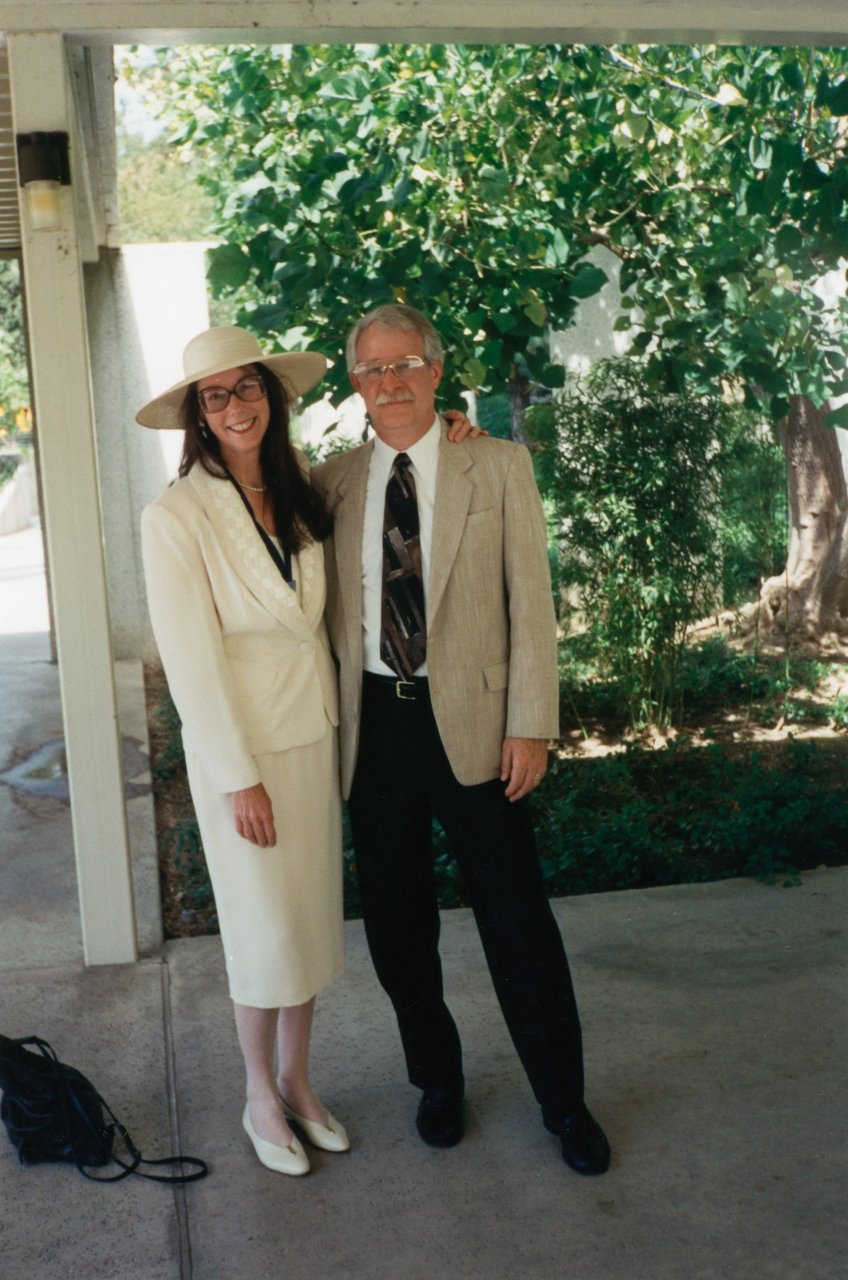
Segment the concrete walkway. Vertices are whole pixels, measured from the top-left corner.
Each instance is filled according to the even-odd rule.
[[[469,1096],[467,1140],[449,1152],[426,1149],[414,1133],[415,1092],[405,1083],[397,1038],[386,1002],[375,986],[359,922],[347,925],[348,971],[319,1001],[314,1056],[316,1081],[327,1103],[347,1123],[354,1149],[341,1157],[315,1152],[310,1177],[290,1180],[260,1167],[240,1127],[243,1084],[218,938],[173,941],[132,967],[83,968],[67,800],[22,790],[12,779],[0,782],[0,1031],[13,1036],[37,1033],[92,1078],[147,1155],[166,1154],[173,1146],[209,1160],[211,1177],[180,1192],[136,1179],[97,1188],[67,1166],[23,1168],[0,1131],[0,1277],[52,1280],[460,1280],[841,1280],[848,1277],[846,1237],[846,1024],[845,939],[848,869],[817,871],[789,891],[741,881],[582,897],[554,904],[569,950],[584,1021],[589,1102],[613,1141],[613,1167],[602,1179],[581,1179],[567,1169],[542,1125],[495,1006],[470,913],[445,913],[443,948],[448,995],[464,1037]],[[0,777],[62,734],[57,682],[43,631],[0,634]],[[155,868],[142,840],[136,875],[141,935],[156,937]],[[126,728],[141,687],[131,670],[120,682],[124,735],[144,743]],[[4,545],[0,539],[0,632],[6,609]],[[150,803],[138,770],[131,804]]]

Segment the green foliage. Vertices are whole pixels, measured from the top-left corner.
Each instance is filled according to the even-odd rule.
[[[511,423],[509,399],[506,393],[478,398],[476,420],[481,427],[488,431],[490,435],[500,438],[509,439],[511,435]]]
[[[159,829],[158,840],[163,887],[168,883],[175,892],[184,923],[198,918],[205,932],[214,932],[217,928],[214,897],[196,816],[192,812],[179,818],[171,825]],[[168,784],[175,782],[185,783],[186,769],[179,716],[167,686],[154,711],[162,734],[157,741],[156,759],[151,771],[155,792],[160,789],[167,792]]]
[[[680,669],[678,686],[681,704],[690,717],[756,704],[761,717],[763,704],[773,704],[784,697],[787,687],[785,664],[779,660],[767,661],[749,653],[738,653],[731,650],[723,638],[713,638],[687,648]],[[791,687],[808,681],[807,666],[797,662],[790,665]]]
[[[779,572],[785,560],[787,540],[787,515],[785,463],[782,449],[767,430],[752,422],[750,413],[743,411],[728,415],[722,439],[720,464],[721,480],[722,601],[728,608],[755,598],[763,580]]]
[[[544,339],[549,325],[567,326],[579,299],[594,293],[607,279],[600,269],[583,261],[591,241],[569,228],[562,169],[573,119],[564,108],[574,66],[567,52],[554,47],[361,46],[171,49],[162,55],[162,75],[172,87],[166,110],[178,145],[205,158],[204,183],[215,201],[219,228],[228,242],[211,255],[210,281],[216,293],[250,288],[242,320],[257,332],[293,346],[318,345],[337,359],[328,381],[340,395],[348,392],[340,341],[355,319],[374,304],[401,299],[430,313],[451,354],[443,394],[449,403],[462,388],[502,390],[522,359],[534,379],[554,385],[562,374],[550,368]]]
[[[768,882],[796,883],[799,869],[845,859],[848,812],[848,788],[842,783],[823,794],[824,761],[813,746],[789,741],[769,763],[757,751],[734,757],[717,745],[688,749],[674,746],[658,753],[634,748],[596,761],[556,761],[537,794],[536,824],[549,891],[558,894],[710,880],[739,875],[753,876]]]
[[[718,402],[682,392],[664,393],[647,387],[638,361],[603,361],[553,405],[529,414],[526,428],[554,454],[545,482],[563,531],[560,564],[560,582],[577,589],[595,663],[601,676],[613,675],[623,690],[633,726],[670,723],[676,700],[678,671],[689,624],[703,612],[719,575],[719,546],[714,514],[716,486],[712,464],[722,414]]]
[[[185,759],[181,734],[181,720],[167,686],[154,714],[160,725],[163,735],[152,771],[153,782],[166,782],[178,775],[185,775]]]
[[[343,801],[342,810],[343,886],[344,919],[352,919],[361,918],[362,912],[361,901],[356,870],[355,853],[353,846],[347,804]]]
[[[630,305],[640,307],[641,342],[653,371],[671,383],[710,384],[718,376],[741,389],[749,406],[762,405],[773,422],[786,414],[789,395],[804,394],[820,404],[843,383],[844,341],[831,339],[824,305],[812,290],[818,277],[837,262],[848,247],[847,195],[842,101],[848,58],[844,50],[726,49],[666,50],[629,50],[622,72],[628,107],[647,125],[642,140],[629,143],[625,166],[651,164],[651,174],[632,210],[625,212],[615,236],[629,247],[621,284]],[[833,318],[843,331],[844,300]],[[692,63],[688,76],[679,77],[683,57]]]
[[[160,835],[160,850],[173,849],[176,854],[174,865],[179,878],[183,911],[194,912],[207,912],[214,909],[215,901],[196,818],[192,816],[181,820]]]
[[[17,455],[5,455],[0,452],[0,492],[14,476],[20,463],[20,457]]]
[[[653,48],[608,50],[618,69],[599,89],[614,94],[623,119],[613,131],[621,181],[608,212],[616,219],[610,237],[625,256],[621,279],[625,308],[638,308],[638,350],[646,352],[651,375],[671,385],[713,386],[718,377],[737,388],[751,407],[760,404],[773,422],[785,415],[789,395],[804,394],[820,405],[844,380],[845,340],[830,336],[829,323],[844,335],[845,300],[830,317],[812,287],[848,251],[848,178],[843,117],[848,53],[844,50],[737,48]],[[586,128],[598,131],[597,117]]]
[[[162,138],[148,144],[136,136],[120,135],[119,140],[118,163],[118,187],[121,216],[121,238],[124,243],[199,241],[210,239],[213,225],[213,202],[198,181],[198,163],[190,157],[183,156]]]
[[[843,864],[848,858],[848,789],[842,767],[829,768],[826,752],[792,741],[772,749],[768,762],[762,753],[742,751],[731,755],[723,747],[691,748],[682,740],[657,753],[633,746],[598,760],[556,759],[534,798],[535,823],[548,891],[555,896],[749,875],[771,882],[795,883],[800,870],[823,863]],[[703,714],[738,707],[747,707],[758,721],[777,717],[785,700],[784,665],[736,654],[721,640],[712,640],[685,652],[680,678],[690,710]],[[207,932],[215,927],[214,900],[195,818],[190,815],[160,834],[160,848],[174,853],[180,903]],[[589,668],[572,654],[566,663],[572,691],[588,721],[597,715],[613,726],[621,703],[617,686],[591,679]],[[447,908],[466,905],[465,887],[442,829],[433,823],[434,871],[440,904]],[[154,785],[165,786],[183,764],[178,718],[168,697],[159,712],[170,732],[165,767],[155,770]],[[359,918],[361,907],[347,809],[343,811],[345,917]],[[830,670],[821,663],[792,663],[789,687],[816,691]],[[841,695],[826,708],[828,718],[837,728],[848,728],[848,699]],[[798,709],[823,709],[824,704],[794,702]]]
[[[15,259],[0,259],[0,438],[7,434],[12,436],[17,430],[16,418],[20,411],[28,408],[30,403],[19,265]]]
[[[730,712],[741,713],[744,720],[775,726],[780,720],[830,721],[836,727],[848,727],[847,700],[839,697],[832,703],[819,689],[831,669],[825,664],[807,660],[770,657],[733,651],[722,637],[715,637],[684,648],[677,668],[675,718],[681,725],[699,722]],[[591,638],[585,633],[567,637],[560,646],[561,721],[564,729],[577,728],[586,736],[601,726],[619,733],[626,728],[627,687],[622,679],[615,676],[599,677],[593,664]],[[707,727],[704,737],[713,732]]]
[[[576,303],[603,285],[603,273],[584,256],[593,245],[606,245],[622,262],[623,326],[636,325],[635,352],[645,357],[649,378],[665,388],[715,389],[720,381],[776,420],[785,414],[790,395],[807,394],[818,404],[845,388],[845,304],[833,316],[813,291],[812,284],[848,252],[848,169],[845,146],[848,50],[715,46],[364,46],[173,49],[162,52],[159,93],[179,146],[204,157],[205,177],[226,243],[212,261],[217,290],[246,290],[243,318],[254,330],[292,346],[316,344],[338,358],[330,381],[346,390],[339,342],[349,323],[369,305],[398,297],[432,314],[451,354],[446,396],[463,386],[501,391],[523,358],[539,383],[559,386],[563,372],[550,368],[541,337],[572,322]]]
[[[718,744],[700,748],[671,743],[664,751],[644,750],[637,746],[594,760],[556,759],[534,796],[535,827],[547,890],[553,896],[710,881],[747,875],[785,888],[798,883],[800,872],[822,864],[843,865],[848,857],[848,788],[840,768],[831,770],[827,754],[812,745],[788,740],[766,756],[756,751],[731,754]],[[458,869],[436,832],[436,878],[442,907],[466,905],[465,891]]]

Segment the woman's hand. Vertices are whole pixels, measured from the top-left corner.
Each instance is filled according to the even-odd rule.
[[[467,437],[474,439],[481,435],[489,435],[487,431],[470,422],[465,413],[460,410],[446,410],[441,415],[446,421],[448,425],[447,439],[455,443],[461,441]]]
[[[261,782],[248,788],[231,793],[236,832],[245,839],[262,847],[269,847],[276,844],[276,835],[271,800]]]

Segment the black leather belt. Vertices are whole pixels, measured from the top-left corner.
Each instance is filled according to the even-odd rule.
[[[402,701],[421,701],[429,697],[429,685],[426,677],[414,677],[409,680],[400,679],[394,676],[386,676],[364,670],[363,675],[364,685],[376,691],[380,691],[393,696]]]

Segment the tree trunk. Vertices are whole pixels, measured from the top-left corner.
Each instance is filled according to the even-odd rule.
[[[521,443],[525,443],[522,426],[523,415],[530,402],[530,381],[522,375],[517,365],[512,364],[509,382],[509,400],[512,440]]]
[[[825,425],[826,408],[821,410],[805,397],[792,397],[789,414],[779,427],[785,455],[789,512],[789,542],[785,572],[766,581],[762,588],[757,612],[761,631],[776,631],[818,641],[829,635],[848,635],[848,498],[836,432]]]

